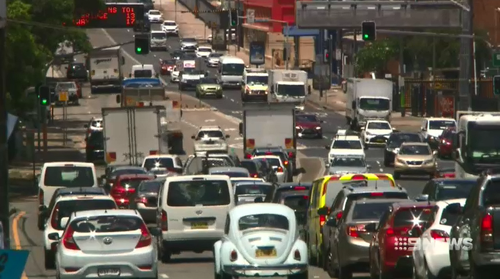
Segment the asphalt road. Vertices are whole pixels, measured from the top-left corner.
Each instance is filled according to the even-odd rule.
[[[193,145],[190,136],[195,133],[198,127],[204,125],[220,125],[230,136],[230,145],[234,152],[241,156],[242,140],[237,131],[242,109],[238,91],[224,91],[224,99],[214,100],[202,100],[213,109],[202,109],[194,108],[201,103],[193,97],[193,92],[178,93],[176,85],[167,85],[169,90],[168,94],[171,99],[182,99],[183,106],[190,108],[184,110],[182,127],[185,137],[184,147],[187,153],[192,153]],[[37,206],[35,201],[27,201],[14,204],[20,213],[13,217],[12,242],[15,248],[31,251],[25,270],[25,278],[54,278],[55,271],[46,271],[44,267],[43,242],[43,235],[36,227]],[[300,140],[300,151],[298,155],[300,163],[307,171],[301,178],[302,181],[310,181],[322,174],[323,170],[322,158],[326,158],[327,152],[323,146],[330,143],[337,130],[344,127],[344,117],[336,113],[313,107],[308,105],[305,110],[315,113],[326,122],[323,126],[325,138],[316,140]],[[160,278],[171,278],[175,279],[212,277],[213,271],[213,263],[211,253],[184,253],[174,257],[171,263],[160,265]],[[90,95],[87,87],[80,105],[68,108],[68,122],[71,126],[72,133],[81,133],[76,141],[80,142],[79,147],[83,147],[83,125],[93,116],[99,116],[103,107],[116,107],[115,95]],[[90,30],[89,35],[94,46],[104,46],[133,40],[133,33],[129,30],[109,30],[105,33],[101,30]],[[158,65],[158,59],[168,57],[166,52],[154,52],[144,56],[135,55],[132,44],[124,47],[126,63],[125,72],[130,71],[132,65],[139,63]],[[392,169],[380,165],[383,159],[383,149],[369,149],[366,154],[373,171],[392,173]],[[397,181],[414,196],[421,191],[426,179],[413,179]],[[311,279],[325,279],[330,278],[324,271],[311,266],[309,275]],[[178,39],[172,38],[168,41],[172,50],[179,47]],[[55,109],[56,118],[61,118],[62,109]],[[439,162],[443,167],[452,163],[446,162]],[[83,160],[83,156],[74,160]],[[168,78],[163,76],[164,80],[168,82]]]

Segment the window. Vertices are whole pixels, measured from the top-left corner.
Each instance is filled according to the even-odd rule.
[[[147,180],[149,179],[145,178],[135,178],[133,179],[124,179],[120,180],[120,184],[124,187],[126,188],[130,188],[137,189],[137,188],[142,181]]]
[[[134,77],[138,78],[142,77],[149,78],[153,76],[152,70],[135,70],[134,73]]]
[[[215,171],[210,173],[210,174],[215,175],[226,175],[232,178],[249,177],[249,174],[245,172],[230,172],[218,171]]]
[[[145,192],[150,193],[158,193],[161,187],[164,183],[164,181],[141,181],[140,185],[138,187],[137,191],[145,193]]]
[[[394,218],[393,226],[397,228],[400,227],[414,227],[423,226],[428,221],[430,217],[432,217],[433,212],[432,208],[404,208],[399,210],[398,210]]]
[[[318,180],[313,184],[311,193],[310,197],[312,197],[312,208],[313,210],[318,207],[318,203],[320,192],[321,187],[322,183],[322,179]]]
[[[305,88],[303,85],[291,84],[281,84],[277,86],[279,87],[275,93],[278,95],[285,96],[302,97],[305,96],[306,92],[305,93]]]
[[[165,21],[164,20],[163,25],[168,26],[176,26],[176,23],[175,22],[171,22]]]
[[[444,209],[441,216],[439,223],[439,224],[443,225],[452,226],[456,223],[461,215],[459,214],[453,214],[448,211],[445,209]]]
[[[120,170],[116,170],[111,173],[111,177],[113,178],[113,177],[115,178],[121,175],[128,174],[147,174],[147,172],[143,169],[118,169]]]
[[[421,136],[417,134],[409,133],[395,133],[390,136],[388,140],[387,146],[390,148],[396,148],[400,147],[403,142],[423,142],[423,140]]]
[[[240,196],[251,195],[249,196],[258,195],[267,195],[271,193],[273,189],[273,186],[269,185],[261,184],[250,184],[240,185],[242,184],[235,186],[235,194],[236,196]]]
[[[332,167],[364,167],[366,166],[365,161],[362,157],[337,157],[332,160],[332,161],[330,165]]]
[[[280,159],[274,158],[265,158],[265,159],[271,167],[282,167],[282,165]]]
[[[95,199],[91,199],[73,200],[61,201],[57,203],[53,213],[52,213],[55,219],[57,226],[55,229],[61,230],[65,228],[60,226],[60,221],[61,223],[62,218],[67,217],[69,218],[72,213],[78,211],[89,210],[116,209],[117,207],[114,201],[109,199],[103,200]]]
[[[355,220],[380,220],[381,216],[387,211],[392,204],[393,203],[364,203],[366,204],[359,203],[361,204],[356,204],[353,209],[352,215],[352,219]]]
[[[206,48],[200,47],[199,49],[198,47],[198,52],[212,52],[212,49],[210,48]]]
[[[283,204],[289,207],[295,211],[306,211],[309,197],[306,195],[292,195],[290,196],[285,196],[283,200],[282,199],[282,204]]]
[[[227,234],[225,235],[229,234],[230,228],[230,218],[229,213],[226,217],[225,227],[224,230],[224,234]]]
[[[168,158],[164,157],[162,158],[149,158],[145,160],[144,164],[144,168],[148,171],[154,168],[162,168],[173,169],[174,167],[174,159],[172,158]]]
[[[500,185],[500,180],[492,180],[488,181],[485,188],[482,193],[483,205],[485,207],[496,206],[500,205],[500,193],[499,189]]]
[[[272,155],[280,157],[281,161],[283,162],[288,160],[288,158],[286,154],[281,151],[258,150],[254,150],[253,155],[256,156],[261,156]]]
[[[224,138],[222,131],[218,130],[214,130],[210,131],[199,131],[197,137],[197,139],[208,138]]]
[[[341,191],[334,200],[331,207],[331,211],[334,212],[332,211],[342,210],[342,207],[344,203],[344,199],[345,195],[343,191]]]
[[[406,146],[402,146],[399,152],[399,154],[404,155],[430,155],[431,153],[431,151],[429,147],[424,145],[404,145]]]
[[[285,216],[274,214],[256,214],[252,215],[248,215],[243,217],[238,221],[239,229],[240,231],[257,228],[267,228],[285,230],[289,230],[289,224],[288,220]]]
[[[358,140],[335,140],[332,145],[331,149],[363,149],[363,147],[360,141]]]
[[[455,121],[451,120],[432,120],[434,121],[429,121],[429,129],[432,130],[444,130],[450,128],[455,128],[456,124]]]
[[[392,212],[392,206],[393,205],[389,206],[388,210],[385,211],[382,215],[377,226],[377,231],[378,229],[378,228],[382,228],[385,227],[386,224],[389,219],[390,216]]]
[[[206,206],[211,206],[230,205],[230,199],[229,186],[227,181],[217,180],[194,180],[192,181],[188,181],[170,182],[168,186],[167,205],[173,207],[180,207],[201,205]]]
[[[94,216],[83,219],[79,219],[75,220],[70,224],[73,229],[78,233],[100,233],[121,232],[134,231],[139,230],[144,223],[140,218],[133,216],[111,216],[108,215],[104,216]]]
[[[437,191],[436,196],[436,200],[441,200],[458,199],[467,198],[471,190],[475,185],[476,181],[469,181],[451,180],[444,182],[438,182],[436,189]]]
[[[94,173],[92,167],[86,167],[76,166],[70,165],[72,166],[51,166],[46,168],[44,176],[44,185],[50,187],[50,186],[59,187],[90,187],[94,186]]]
[[[87,141],[87,145],[88,147],[92,147],[97,149],[104,148],[104,141],[103,132],[98,131],[96,132],[91,133],[89,138]]]
[[[238,76],[242,76],[245,68],[245,65],[243,64],[223,64],[221,65],[222,71],[222,75]]]
[[[244,161],[240,163],[241,165],[241,167],[246,168],[250,173],[254,173],[254,174],[258,172],[257,167],[255,162],[251,161]]]
[[[314,115],[296,115],[296,122],[319,122],[316,116]]]
[[[391,129],[391,125],[390,127],[389,123],[383,122],[372,122],[368,123],[368,129],[376,129],[387,130]]]
[[[247,76],[247,84],[252,85],[256,84],[260,84],[267,85],[268,83],[268,76]]]
[[[361,98],[359,107],[363,110],[374,110],[378,111],[385,110],[389,110],[390,108],[390,102],[388,99],[368,98]]]
[[[157,40],[165,40],[167,37],[165,33],[152,33],[151,36],[152,39]]]

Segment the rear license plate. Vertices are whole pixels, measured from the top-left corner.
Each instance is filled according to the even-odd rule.
[[[100,268],[102,269],[98,269],[98,275],[99,277],[114,276],[119,276],[120,274],[120,269],[118,268]]]
[[[276,257],[277,255],[276,249],[257,249],[256,252],[256,256],[257,258],[270,257]]]
[[[206,222],[198,222],[194,223],[191,223],[191,229],[208,229],[208,223]]]

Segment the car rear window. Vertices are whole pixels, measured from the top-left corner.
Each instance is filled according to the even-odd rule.
[[[444,209],[440,218],[439,223],[441,225],[453,226],[459,218],[460,214],[454,214]]]
[[[134,178],[132,179],[124,179],[120,180],[120,183],[122,187],[128,188],[132,188],[137,189],[137,188],[141,182],[145,180],[150,180],[146,178]]]
[[[260,184],[251,185],[253,184],[247,185],[249,184],[245,185],[239,185],[235,186],[235,194],[236,196],[247,195],[266,195],[273,191],[273,186],[269,185]]]
[[[254,156],[264,156],[269,155],[276,156],[280,157],[280,158],[282,161],[286,161],[285,154],[284,156],[283,152],[277,151],[272,152],[270,151],[256,151],[255,153],[254,151]]]
[[[484,207],[487,207],[495,205],[500,205],[500,190],[499,192],[500,186],[500,180],[490,180],[487,184],[482,194],[483,203]]]
[[[308,187],[298,186],[294,186],[296,187],[278,189],[275,194],[273,199],[275,203],[276,202],[282,203],[281,202],[281,200],[287,195],[291,193],[299,195],[308,195],[309,189]]]
[[[380,220],[380,218],[389,208],[392,204],[393,203],[367,203],[361,204],[363,203],[359,204],[356,204],[353,209],[352,215],[352,219],[355,220]]]
[[[458,199],[467,198],[471,190],[475,185],[477,181],[471,180],[473,181],[458,181],[451,180],[444,183],[438,183],[436,200],[440,201],[441,200]]]
[[[282,201],[282,205],[283,204],[289,207],[294,210],[299,211],[303,211],[307,210],[307,208],[309,197],[308,195],[292,195],[290,196],[285,196]]]
[[[116,170],[111,173],[111,176],[114,177],[115,177],[126,174],[147,174],[146,170],[142,169],[119,169],[121,170]]]
[[[393,226],[397,228],[400,227],[414,227],[416,226],[420,227],[424,225],[431,217],[433,212],[432,208],[404,208],[398,210],[395,215],[394,220]]]
[[[72,229],[79,233],[99,233],[118,232],[122,232],[139,230],[144,222],[140,218],[133,216],[107,216],[96,216],[88,217],[84,219],[79,219],[75,220],[70,224]]]
[[[174,162],[172,158],[149,158],[145,160],[144,164],[144,168],[149,171],[150,170],[154,168],[165,168],[169,169],[170,168],[174,168]]]
[[[114,209],[118,208],[113,200],[107,199],[82,199],[80,200],[75,200],[61,201],[57,203],[54,209],[53,216],[54,220],[57,225],[56,229],[60,230],[64,229],[60,224],[61,219],[65,217],[69,217],[74,212],[86,210]]]
[[[364,193],[353,193],[348,195],[344,204],[344,208],[350,208],[352,202],[363,199],[397,199],[399,200],[404,199],[408,199],[408,194],[404,192],[368,192]]]
[[[277,166],[275,167],[281,167],[281,164],[279,159],[275,158],[268,158],[264,159],[266,160],[271,167]]]
[[[210,174],[217,175],[226,175],[232,178],[250,177],[248,173],[240,172],[213,172]]]
[[[257,173],[257,168],[255,162],[248,161],[244,161],[240,163],[241,165],[241,167],[245,168],[251,173]]]
[[[288,220],[285,216],[274,214],[256,214],[252,215],[248,215],[240,218],[238,222],[240,232],[241,231],[256,228],[268,228],[285,230],[289,230],[289,224]]]
[[[142,181],[138,188],[138,191],[141,192],[158,193],[160,188],[164,183],[164,181]]]
[[[196,180],[192,181],[187,181],[171,182],[168,184],[167,205],[173,207],[181,207],[202,205],[205,206],[218,206],[230,204],[230,187],[226,181],[222,180],[201,180],[199,181]]]
[[[94,173],[93,168],[89,167],[77,166],[51,166],[46,168],[44,176],[44,186],[53,187],[92,187],[94,184]]]

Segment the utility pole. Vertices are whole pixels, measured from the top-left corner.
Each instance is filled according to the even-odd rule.
[[[460,40],[460,71],[459,75],[460,79],[459,83],[459,87],[458,110],[471,110],[471,96],[470,85],[469,81],[471,77],[472,64],[473,58],[472,43],[475,38],[468,38],[462,37]],[[468,0],[469,10],[463,9],[462,12],[462,35],[473,35],[473,0]]]
[[[8,153],[7,122],[7,108],[6,103],[7,99],[5,72],[6,35],[6,13],[7,9],[6,4],[6,0],[1,0],[0,3],[0,216],[3,227],[5,247],[10,248],[10,233],[9,210],[9,201],[8,196],[9,192],[8,185],[9,178],[8,177]]]

